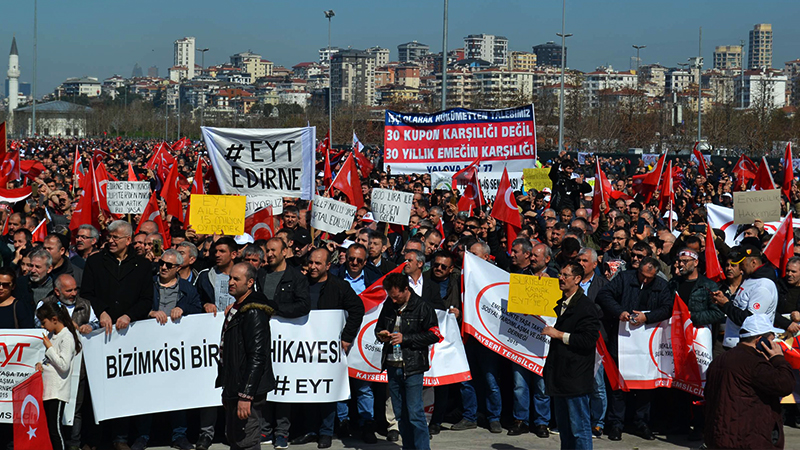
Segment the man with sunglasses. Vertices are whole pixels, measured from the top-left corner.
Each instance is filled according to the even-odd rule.
[[[153,305],[148,317],[154,318],[159,324],[164,325],[169,320],[176,323],[185,315],[201,313],[202,309],[199,294],[190,282],[179,277],[178,272],[183,262],[183,258],[180,253],[173,249],[167,249],[156,263],[159,268],[158,274],[153,279]],[[182,450],[191,450],[193,447],[186,437],[187,425],[186,411],[180,410],[169,412],[172,429],[171,447]],[[140,415],[135,420],[136,426],[139,436],[131,448],[147,448],[152,426],[152,414]]]

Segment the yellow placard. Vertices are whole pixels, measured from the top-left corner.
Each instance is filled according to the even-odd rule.
[[[508,312],[551,317],[557,317],[554,309],[558,300],[562,297],[562,292],[559,287],[558,278],[542,277],[519,274],[510,274],[509,299],[507,308]]]
[[[536,189],[538,191],[546,187],[552,189],[552,181],[549,177],[550,168],[529,168],[523,169],[524,186],[526,193],[532,189]]]
[[[190,216],[189,223],[198,234],[207,234],[240,235],[244,233],[244,228],[246,204],[246,196],[222,195],[198,195],[192,194],[190,200]]]

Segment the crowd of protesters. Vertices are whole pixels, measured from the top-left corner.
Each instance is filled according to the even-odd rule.
[[[659,207],[658,193],[648,202],[634,191],[633,176],[651,170],[640,161],[599,156],[599,165],[615,190],[593,215],[592,188],[585,179],[596,176],[594,156],[581,163],[565,152],[542,164],[551,168],[552,188],[515,193],[523,228],[510,245],[503,226],[489,214],[491,204],[469,211],[458,211],[458,190],[432,190],[430,175],[397,175],[382,164],[378,151],[367,151],[376,168],[360,182],[366,205],[374,186],[414,193],[410,223],[401,230],[373,221],[368,205],[359,209],[351,230],[330,236],[310,230],[309,201],[286,197],[271,240],[255,240],[250,236],[199,235],[160,208],[167,230],[137,216],[117,220],[102,211],[96,224],[70,224],[80,192],[73,175],[77,154],[84,165],[103,163],[110,178],[127,179],[130,168],[157,191],[162,186],[157,173],[144,167],[158,142],[113,140],[37,139],[14,143],[24,158],[41,162],[44,169],[6,187],[32,184],[33,194],[20,202],[0,202],[5,244],[0,246],[0,328],[31,328],[55,317],[52,309],[36,316],[42,305],[65,305],[79,334],[123,329],[138,320],[175,321],[188,314],[221,313],[250,324],[246,331],[224,332],[223,361],[234,366],[242,361],[232,348],[245,339],[263,341],[264,314],[298,318],[318,309],[343,309],[349,314],[340,338],[345,351],[353,344],[365,310],[357,295],[402,263],[404,275],[385,278],[389,299],[382,312],[377,338],[385,343],[383,362],[390,381],[388,385],[351,379],[352,400],[328,405],[293,405],[263,400],[274,381],[267,367],[244,393],[222,376],[223,401],[229,409],[248,408],[241,426],[258,428],[259,443],[225,433],[222,408],[167,412],[169,436],[157,436],[152,414],[93,424],[90,389],[82,371],[74,426],[64,428],[58,448],[145,449],[150,443],[168,439],[174,448],[204,450],[218,440],[243,449],[269,443],[279,449],[315,441],[320,449],[330,447],[333,437],[373,444],[380,439],[403,442],[403,448],[429,449],[439,433],[478,429],[520,437],[520,448],[536,448],[536,439],[560,433],[563,448],[591,448],[593,439],[621,440],[627,432],[652,441],[656,435],[685,435],[712,448],[783,447],[783,425],[796,426],[796,407],[778,404],[794,387],[794,378],[777,344],[769,345],[776,334],[800,334],[800,234],[784,276],[764,257],[763,250],[770,237],[762,221],[740,227],[741,243],[729,248],[721,231],[707,229],[706,203],[731,206],[732,192],[740,188],[729,167],[709,166],[702,176],[695,162],[675,159],[675,201],[667,211]],[[461,266],[467,251],[509,272],[558,278],[563,294],[556,324],[542,332],[551,338],[550,354],[542,377],[493,352],[468,335],[463,340],[473,380],[434,388],[434,411],[427,424],[423,412],[421,375],[428,367],[426,347],[438,341],[430,322],[435,308],[461,317]],[[695,327],[711,327],[715,346],[705,401],[674,389],[612,390],[602,368],[595,370],[594,343],[599,330],[612,357],[617,360],[619,321],[641,326],[670,318],[676,293],[687,302]],[[190,183],[205,146],[195,142],[172,152],[182,176],[182,203],[188,208]],[[800,191],[793,182],[790,195],[783,198],[783,213],[800,212]],[[708,258],[718,258],[726,277],[715,283],[704,273]],[[32,231],[47,218],[47,237],[38,240]],[[706,233],[713,233],[714,250],[706,247]]]

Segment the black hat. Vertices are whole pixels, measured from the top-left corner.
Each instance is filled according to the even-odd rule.
[[[600,238],[600,241],[607,242],[612,242],[613,240],[613,234],[611,231],[607,231],[603,233]]]
[[[312,243],[311,235],[306,229],[299,227],[295,230],[294,229],[293,242],[295,247],[304,247]]]
[[[729,254],[729,258],[732,264],[739,264],[747,257],[761,257],[762,253],[761,250],[754,246],[746,244],[742,245],[739,245],[732,248]]]

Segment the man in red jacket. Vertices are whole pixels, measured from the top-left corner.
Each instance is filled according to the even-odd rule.
[[[773,342],[777,330],[772,327],[772,320],[764,314],[755,314],[746,318],[742,324],[739,336],[739,343],[732,349],[713,361],[709,367],[705,389],[706,408],[705,443],[708,449],[751,449],[784,448],[784,436],[780,402],[781,398],[792,393],[795,383],[793,372],[778,344]]]

